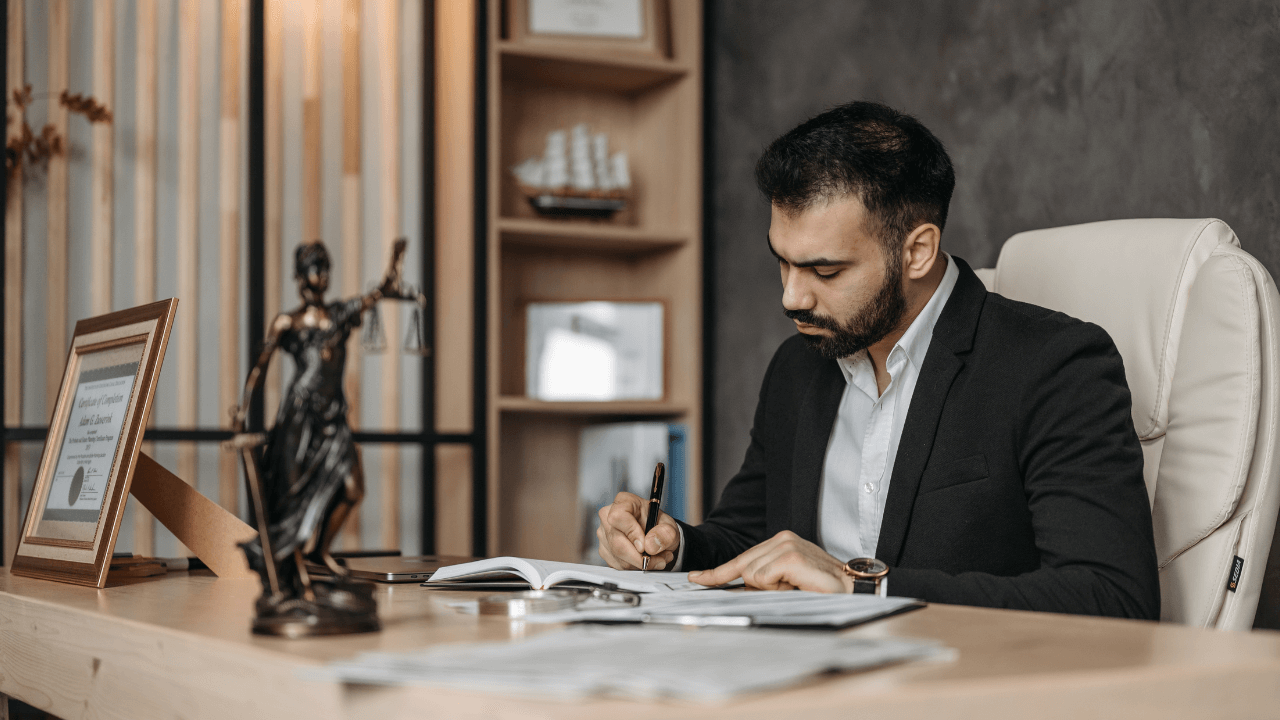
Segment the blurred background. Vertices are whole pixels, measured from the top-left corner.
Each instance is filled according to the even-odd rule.
[[[343,547],[581,559],[593,502],[624,486],[655,456],[680,467],[674,509],[699,520],[741,462],[763,369],[792,328],[780,310],[777,270],[766,244],[768,206],[755,189],[751,169],[764,144],[817,112],[852,99],[879,100],[919,118],[948,146],[958,175],[943,247],[976,267],[993,266],[1004,239],[1023,230],[1129,217],[1219,217],[1275,276],[1280,270],[1280,175],[1275,168],[1280,152],[1280,8],[1267,1],[855,2],[847,0],[608,0],[584,17],[562,0],[6,0],[6,103],[10,148],[27,124],[38,136],[48,124],[64,141],[63,152],[8,168],[5,212],[3,557],[8,560],[25,509],[75,320],[175,295],[181,304],[156,396],[148,453],[229,509],[244,514],[240,469],[220,443],[229,436],[228,417],[269,318],[298,304],[291,261],[297,244],[322,239],[333,256],[331,299],[362,293],[381,277],[393,238],[409,238],[406,280],[428,293],[427,357],[404,351],[408,306],[380,307],[385,349],[353,336],[346,387],[364,459],[369,495],[339,542]],[[542,303],[657,303],[662,342],[647,340],[628,362],[660,370],[655,390],[641,396],[543,397],[528,383],[526,348],[541,347],[531,310]],[[166,556],[185,552],[166,531],[130,502],[116,549]],[[255,421],[269,424],[292,365],[277,356]],[[94,122],[58,97],[62,90],[91,97],[110,111],[110,122]]]

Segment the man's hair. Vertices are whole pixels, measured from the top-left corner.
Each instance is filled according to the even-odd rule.
[[[305,278],[312,268],[327,270],[331,269],[330,257],[326,247],[321,241],[302,243],[297,246],[295,253],[295,278]]]
[[[953,166],[943,144],[916,119],[879,103],[855,101],[830,109],[800,125],[770,143],[758,161],[755,172],[758,186],[774,206],[791,213],[801,212],[819,202],[845,195],[855,195],[879,224],[877,235],[885,249],[897,249],[913,229],[926,222],[944,228],[955,180]]]

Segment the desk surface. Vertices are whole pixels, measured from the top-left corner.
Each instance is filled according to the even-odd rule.
[[[488,718],[761,717],[849,717],[851,708],[890,711],[897,717],[1147,717],[1268,716],[1280,706],[1280,632],[1229,633],[1141,622],[938,605],[846,631],[857,635],[937,638],[960,652],[956,662],[911,664],[817,680],[800,688],[750,697],[717,707],[607,700],[565,703],[482,696],[434,688],[349,687],[300,679],[297,670],[364,651],[407,650],[433,644],[527,636],[557,629],[460,614],[442,604],[463,596],[428,592],[415,585],[379,586],[379,600],[385,629],[377,634],[293,641],[253,636],[249,628],[257,581],[220,580],[202,572],[130,581],[101,590],[12,576],[0,569],[0,692],[62,717],[310,717],[483,717]]]

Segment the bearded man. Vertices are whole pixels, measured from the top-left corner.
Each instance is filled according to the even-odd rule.
[[[711,586],[742,578],[751,588],[899,594],[936,602],[1152,619],[1160,617],[1157,565],[1140,445],[1130,417],[1131,401],[1120,356],[1107,333],[1095,325],[989,293],[964,261],[939,250],[955,175],[943,145],[918,120],[876,103],[853,102],[821,114],[773,141],[756,165],[756,179],[772,206],[768,243],[780,266],[783,308],[799,332],[779,347],[765,375],[744,463],[704,523],[692,527],[664,515],[646,536],[641,525],[645,502],[626,492],[600,511],[599,553],[613,568],[636,569],[648,554],[650,569],[690,570],[690,579]]]

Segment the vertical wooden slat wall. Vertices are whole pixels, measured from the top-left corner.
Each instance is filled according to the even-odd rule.
[[[199,60],[200,56],[199,7],[197,3],[183,2],[178,5],[178,90],[177,165],[178,169],[176,254],[177,262],[177,295],[179,299],[175,330],[177,371],[177,419],[180,427],[196,428],[198,413],[198,255],[199,173],[200,85]],[[191,485],[196,485],[197,451],[194,443],[179,443],[177,475]],[[185,554],[186,549],[179,545],[178,554]]]
[[[46,408],[53,407],[62,377],[63,360],[66,356],[68,335],[67,331],[68,161],[66,153],[49,159],[46,176],[47,198],[46,360],[45,377]],[[48,4],[48,83],[50,88],[66,88],[68,79],[68,0],[51,0]],[[48,122],[63,138],[67,137],[68,121],[66,109],[60,104],[55,91],[48,99]]]
[[[22,171],[19,167],[9,178],[5,215],[5,275],[4,279],[5,323],[4,351],[6,355],[5,372],[5,406],[3,410],[6,425],[19,425],[21,421],[22,397],[22,370],[21,353],[23,297],[22,237],[23,217]],[[4,550],[7,554],[16,544],[18,535],[21,465],[18,443],[6,443],[4,449],[4,465],[3,502]],[[24,0],[8,0],[7,55],[7,87],[12,91],[25,83],[24,56]],[[17,122],[8,125],[7,138],[21,131]]]
[[[343,71],[341,221],[340,256],[343,268],[341,292],[343,296],[350,297],[360,292],[361,264],[361,186],[362,180],[361,115],[361,57],[360,38],[362,15],[361,0],[343,0],[342,15],[342,63]],[[348,341],[348,361],[344,386],[350,410],[349,415],[354,427],[358,426],[361,407],[359,370],[361,365],[359,337],[353,336]],[[349,515],[345,528],[344,543],[350,550],[361,545],[361,513],[354,512]]]
[[[135,304],[141,305],[155,301],[156,253],[157,91],[157,26],[156,0],[137,0],[135,69],[136,83],[134,206],[134,252]],[[139,503],[134,503],[134,552],[148,556],[154,553],[155,518]],[[154,453],[153,445],[147,442],[141,449],[150,455]],[[154,412],[149,420],[151,425],[155,424]]]
[[[241,82],[240,61],[242,49],[241,30],[243,19],[243,0],[223,0],[221,18],[221,54],[220,193],[220,279],[221,295],[219,345],[220,420],[224,425],[229,420],[225,410],[239,403],[242,385],[240,339],[241,312],[240,307],[240,192],[243,167],[241,160]],[[219,460],[219,503],[232,513],[238,512],[240,483],[236,452],[223,447]]]
[[[321,69],[322,59],[320,9],[318,0],[305,0],[301,3],[302,49],[302,189],[302,243],[322,240],[323,173],[322,162]]]
[[[475,77],[474,73],[476,12],[476,0],[455,0],[436,2],[436,148],[435,175],[437,288],[434,305],[438,338],[466,338],[473,332],[474,208]],[[442,554],[470,555],[472,551],[472,464],[486,460],[473,457],[472,448],[465,445],[440,445],[436,451],[436,548]],[[435,349],[436,369],[436,425],[443,432],[472,432],[475,423],[486,420],[473,418],[471,390],[474,379],[471,343],[441,341]]]
[[[92,169],[91,286],[92,308],[94,315],[109,312],[111,308],[114,212],[114,157],[113,126],[106,123],[99,123],[92,126]],[[93,95],[108,108],[115,107],[115,0],[98,0],[93,7]]]
[[[400,132],[399,4],[395,0],[373,4],[376,9],[375,27],[378,38],[375,55],[378,66],[379,85],[377,93],[379,111],[381,150],[379,159],[381,166],[380,216],[381,240],[384,244],[401,235]],[[398,334],[403,331],[397,303],[385,303],[382,312],[389,339],[387,351],[383,356],[381,378],[381,414],[384,428],[400,428],[400,349]],[[381,547],[398,547],[400,543],[400,526],[398,509],[400,493],[401,453],[396,445],[386,445],[382,455],[381,499],[383,503],[381,534]]]
[[[283,117],[284,3],[280,0],[268,0],[265,4],[265,104],[264,113],[266,166],[265,171],[265,265],[264,314],[267,327],[281,311],[282,288],[281,284],[282,266],[285,262],[283,236],[284,146]],[[275,361],[270,366],[264,382],[264,401],[270,423],[279,404],[283,362]]]
[[[43,7],[48,33],[34,45],[47,69],[47,121],[68,138],[68,114],[57,98],[62,89],[89,94],[133,125],[93,124],[87,156],[72,153],[51,159],[45,173],[47,235],[24,239],[22,175],[15,176],[7,201],[5,229],[5,425],[21,426],[23,383],[41,385],[50,408],[60,385],[70,325],[68,298],[96,314],[113,311],[113,283],[133,282],[123,300],[141,305],[155,300],[159,288],[176,294],[181,304],[166,362],[174,381],[158,401],[170,414],[163,424],[185,429],[199,428],[201,367],[216,361],[218,427],[227,427],[244,379],[242,212],[245,116],[243,89],[247,2],[220,0],[217,108],[202,105],[200,2],[183,0],[158,8],[159,0],[96,0],[92,5],[52,0]],[[425,239],[403,225],[405,100],[403,72],[402,11],[404,0],[266,0],[266,208],[264,309],[268,322],[290,304],[291,288],[281,284],[291,269],[293,248],[284,246],[291,198],[296,198],[303,241],[325,239],[341,267],[333,297],[357,295],[382,273],[364,257],[385,257],[392,240],[406,233],[416,245]],[[359,425],[362,403],[375,403],[365,416],[380,431],[400,431],[402,422],[402,354],[406,316],[394,302],[381,305],[388,352],[363,371],[381,379],[374,399],[361,395],[360,335],[352,336],[345,382],[353,425]],[[469,306],[437,310],[436,319],[461,338],[445,360],[456,376],[436,385],[453,409],[423,422],[441,421],[451,431],[471,430],[469,399],[471,313]],[[398,444],[379,446],[375,488],[377,526],[367,540],[382,547],[401,547],[402,455]],[[46,340],[42,367],[22,367],[24,242],[42,245]],[[450,229],[456,238],[436,259],[450,299],[469,291],[470,265],[469,180],[435,199],[458,203]],[[91,183],[89,226],[73,230],[88,233],[89,256],[88,287],[69,287],[69,162]],[[322,60],[329,53],[341,53],[340,148],[324,146]],[[12,549],[21,523],[19,443],[4,446],[4,549]],[[23,12],[30,0],[3,0],[8,3],[8,84],[11,89],[26,84]],[[286,106],[286,33],[301,32],[301,127],[285,127],[293,115]],[[459,536],[454,550],[464,553],[470,482],[465,477],[436,491],[443,511],[465,521],[446,534]],[[240,504],[240,474],[234,454],[222,449],[217,464],[217,502],[235,512]],[[134,502],[131,551],[147,554],[167,552],[150,513]],[[468,447],[443,448],[434,461],[450,478],[471,473]],[[195,486],[200,468],[195,442],[176,442],[176,474]],[[200,285],[217,281],[217,329],[200,327]],[[470,128],[462,129],[441,161],[459,162],[470,177]],[[265,382],[268,423],[280,401],[282,358],[276,358]],[[69,31],[87,12],[92,15],[92,48],[70,47]],[[70,60],[83,64],[86,52],[92,63],[92,87],[68,88]],[[166,46],[176,49],[176,70],[169,77],[176,94],[163,101],[161,57]],[[336,189],[338,237],[325,237],[325,187]],[[359,513],[352,513],[342,544],[351,549],[362,547]],[[122,114],[116,106],[116,81],[133,83],[132,107]],[[217,202],[217,227],[201,234],[200,207]],[[115,78],[117,53],[133,53],[132,77]],[[201,127],[212,133],[216,125],[217,153],[201,158]],[[201,244],[216,246],[216,273],[201,265]],[[117,48],[116,19],[128,17],[136,11]],[[176,168],[176,189],[160,186],[167,168]],[[372,130],[378,146],[365,153],[363,133]],[[288,176],[288,157],[300,158],[302,172]],[[113,237],[116,228],[132,229],[132,257],[128,256],[130,237]],[[327,185],[326,168],[340,168],[340,176]],[[438,2],[437,14],[449,14],[452,2]],[[115,188],[117,164],[128,180]],[[117,132],[129,138],[116,148]]]

